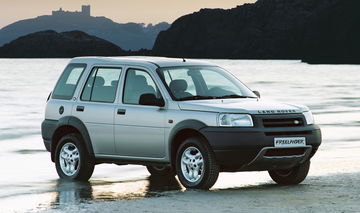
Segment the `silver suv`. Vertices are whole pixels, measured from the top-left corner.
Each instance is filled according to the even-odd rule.
[[[315,124],[311,113],[307,107],[291,104],[262,102],[258,92],[253,92],[232,75],[216,65],[201,61],[178,59],[142,57],[120,57],[114,58],[85,57],[72,59],[60,77],[47,102],[45,118],[42,124],[42,135],[46,149],[51,153],[51,157],[61,178],[77,180],[87,180],[91,177],[95,165],[101,163],[114,163],[119,165],[132,164],[145,165],[152,175],[177,175],[181,183],[188,188],[208,189],[214,185],[220,172],[255,171],[267,170],[274,181],[280,184],[298,184],[305,179],[309,171],[310,159],[316,152],[321,142],[321,133],[319,127]]]

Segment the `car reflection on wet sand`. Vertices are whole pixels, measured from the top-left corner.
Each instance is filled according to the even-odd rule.
[[[47,208],[61,208],[62,206],[66,206],[70,204],[87,203],[94,201],[107,201],[152,197],[159,197],[164,195],[170,191],[179,191],[183,189],[177,179],[173,176],[149,176],[145,181],[144,179],[138,180],[111,182],[101,181],[79,182],[67,181],[61,179],[57,180],[54,191],[56,194],[53,200]]]

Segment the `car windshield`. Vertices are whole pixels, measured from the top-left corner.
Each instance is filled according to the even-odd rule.
[[[236,78],[219,67],[207,66],[201,67],[197,66],[195,67],[168,67],[159,69],[159,75],[166,84],[168,90],[173,98],[180,101],[190,100],[211,99],[241,98],[257,98],[257,96]]]

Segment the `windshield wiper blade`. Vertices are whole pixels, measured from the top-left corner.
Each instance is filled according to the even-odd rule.
[[[233,94],[232,95],[228,95],[220,96],[216,97],[216,99],[220,99],[235,98],[255,98],[257,97],[248,96],[244,96]]]
[[[212,96],[202,96],[199,95],[195,96],[190,96],[176,99],[179,101],[192,100],[200,100],[209,99],[213,99],[216,97]]]

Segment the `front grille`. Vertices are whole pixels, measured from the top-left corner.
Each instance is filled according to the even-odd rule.
[[[307,148],[283,148],[281,149],[271,149],[267,150],[264,156],[270,157],[281,156],[286,156],[303,155],[305,153],[306,149]]]
[[[304,122],[303,118],[299,117],[295,118],[266,118],[262,119],[262,120],[264,127],[293,127],[304,126]]]
[[[265,135],[268,136],[282,136],[297,135],[307,135],[312,134],[312,131],[287,131],[285,132],[265,132]]]

